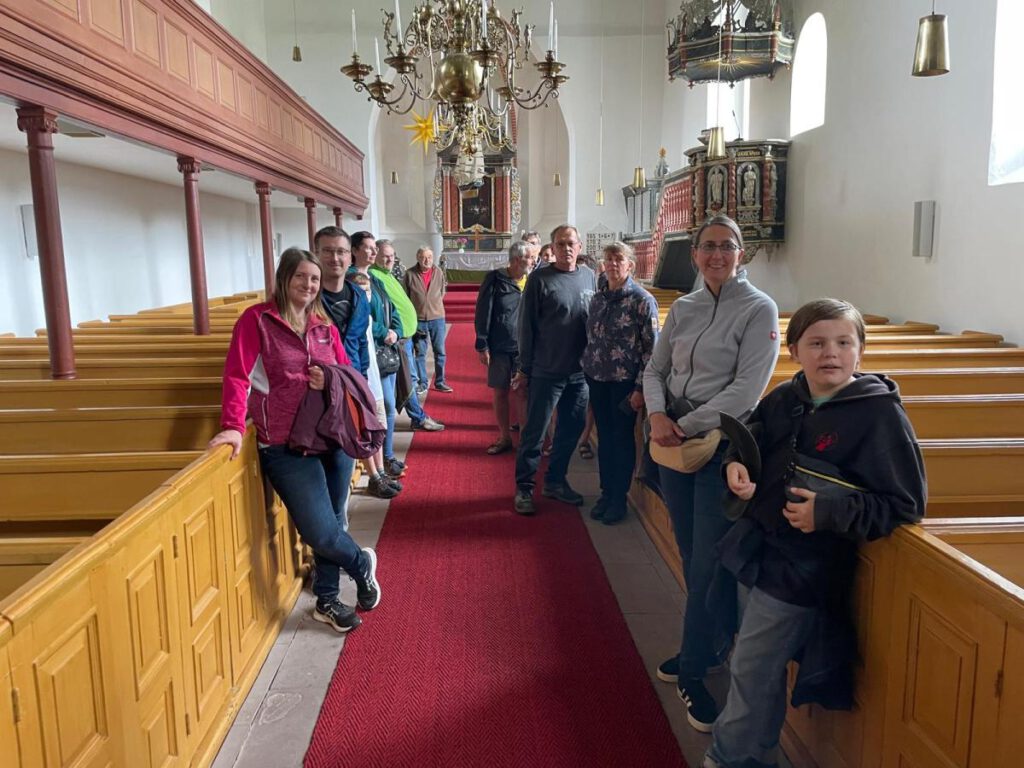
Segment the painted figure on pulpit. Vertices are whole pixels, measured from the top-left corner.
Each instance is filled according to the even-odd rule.
[[[757,173],[753,165],[747,165],[743,175],[743,186],[742,197],[744,206],[755,206],[757,201],[756,184],[757,186]]]
[[[709,178],[709,187],[710,191],[709,198],[711,207],[717,209],[721,208],[723,204],[724,178],[724,173],[721,167],[716,167],[711,172]]]

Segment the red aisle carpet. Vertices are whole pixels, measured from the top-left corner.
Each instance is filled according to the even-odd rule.
[[[679,767],[685,764],[578,511],[542,498],[536,518],[523,518],[512,513],[514,454],[490,457],[482,451],[494,438],[488,392],[472,344],[472,326],[461,322],[448,334],[448,378],[456,394],[430,393],[429,412],[448,425],[443,433],[417,433],[409,455],[405,491],[391,503],[378,547],[382,603],[349,638],[324,703],[304,762],[307,768],[348,767],[357,768],[474,768]],[[473,301],[473,294],[454,295],[449,301]]]

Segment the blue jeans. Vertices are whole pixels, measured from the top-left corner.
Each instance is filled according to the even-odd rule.
[[[381,375],[381,381],[386,419],[386,433],[383,448],[384,459],[394,458],[393,441],[396,413],[395,400],[395,388],[397,373],[386,375]]]
[[[404,340],[404,347],[407,364],[411,373],[411,377],[413,381],[413,389],[405,405],[405,410],[414,424],[421,422],[428,417],[420,404],[416,390],[415,359],[413,349],[413,343],[410,337]]]
[[[598,462],[602,496],[614,506],[624,506],[635,466],[636,456],[636,442],[634,435],[637,414],[631,410],[627,413],[619,406],[635,391],[634,381],[614,382],[603,382],[587,377],[591,405],[598,434]]]
[[[445,378],[445,362],[446,358],[445,343],[446,322],[444,318],[432,320],[419,320],[418,325],[418,331],[427,333],[427,337],[416,342],[415,347],[415,354],[416,358],[414,384],[426,388],[428,383],[426,365],[427,339],[432,347],[434,358],[434,376],[435,386],[446,383]]]
[[[354,578],[366,567],[365,556],[347,531],[347,505],[350,483],[355,460],[338,450],[323,454],[303,456],[281,445],[258,449],[263,473],[284,503],[301,537],[314,551],[314,568],[313,591],[319,601],[325,603],[336,599],[339,593],[339,576],[341,569]]]
[[[816,608],[787,604],[754,587],[748,594],[735,649],[730,664],[731,679],[727,703],[713,726],[713,742],[707,756],[722,768],[751,765],[775,766],[779,751],[779,738],[786,714],[786,664],[806,642],[817,612]]]
[[[716,608],[717,615],[707,608],[706,599],[716,564],[715,545],[733,524],[723,516],[722,506],[725,484],[721,474],[722,446],[707,464],[695,473],[682,473],[659,466],[662,495],[670,515],[677,544],[682,560],[687,592],[679,658],[680,686],[685,679],[703,678],[708,668],[719,663],[724,649],[715,648],[715,629],[733,616],[737,606],[731,601]]]
[[[542,441],[553,411],[557,409],[558,416],[550,459],[544,480],[545,484],[564,484],[570,460],[584,427],[588,400],[588,388],[582,372],[564,378],[530,377],[529,384],[526,423],[522,430],[520,444],[516,458],[515,472],[517,489],[531,494],[535,486],[535,474],[540,463]]]

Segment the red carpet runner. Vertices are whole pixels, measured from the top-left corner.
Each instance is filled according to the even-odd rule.
[[[476,768],[677,767],[685,764],[578,511],[542,498],[535,519],[512,513],[514,454],[490,457],[482,450],[494,439],[489,395],[473,347],[472,324],[458,323],[448,336],[448,379],[456,394],[430,393],[429,413],[448,425],[443,433],[417,433],[409,455],[405,491],[391,504],[378,546],[382,601],[347,642],[324,703],[305,760],[306,768]],[[449,294],[449,304],[472,302],[474,293]]]

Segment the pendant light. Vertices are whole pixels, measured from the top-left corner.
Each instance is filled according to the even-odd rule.
[[[723,3],[722,10],[722,19],[719,29],[719,42],[716,80],[715,85],[716,89],[715,98],[716,107],[715,114],[715,126],[711,128],[708,138],[708,146],[706,156],[707,160],[717,160],[724,159],[727,155],[725,142],[724,127],[718,124],[720,119],[721,76],[722,54],[722,39],[728,16]]]
[[[297,32],[297,0],[293,0],[293,19],[294,41],[292,56],[292,62],[301,62],[302,60],[301,50],[298,43]]]
[[[640,130],[639,141],[639,163],[634,170],[633,187],[638,190],[646,187],[645,171],[642,164],[643,152],[644,99],[645,47],[644,43],[645,21],[646,0],[641,1],[641,17],[640,40],[641,55],[640,60],[640,115],[639,126]]]
[[[598,186],[595,195],[595,205],[600,206],[604,206],[603,176],[603,107],[604,85],[604,72],[605,36],[604,27],[602,23],[601,46],[601,63],[600,78],[599,101],[599,126],[598,177],[599,175]],[[602,2],[602,22],[604,17],[604,6]]]
[[[912,74],[916,77],[922,77],[942,75],[949,72],[948,34],[947,15],[935,13],[935,4],[933,0],[931,14],[920,18]]]
[[[398,175],[397,170],[391,170],[390,175],[390,184],[394,185],[398,185]]]
[[[560,147],[560,134],[558,130],[558,125],[555,126],[556,136],[556,158],[555,163],[557,168],[560,161],[559,156],[558,158]],[[561,175],[557,169],[553,174],[553,186],[558,187],[562,186]]]

